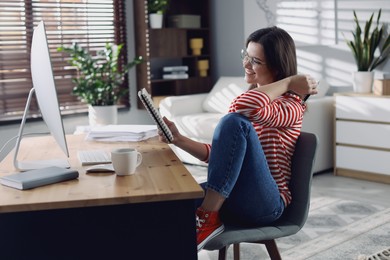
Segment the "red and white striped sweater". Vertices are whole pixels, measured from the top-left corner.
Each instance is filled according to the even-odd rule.
[[[233,100],[230,106],[229,112],[236,112],[246,116],[252,123],[258,135],[264,151],[271,173],[277,184],[282,198],[287,206],[292,201],[291,193],[288,186],[291,176],[291,160],[295,147],[296,141],[300,133],[303,118],[303,114],[306,108],[306,104],[301,104],[301,99],[297,95],[290,93],[286,93],[271,102],[270,98],[264,93],[253,90],[251,90],[242,94]],[[208,155],[205,161],[208,162],[211,148],[211,144],[206,144],[208,151]]]

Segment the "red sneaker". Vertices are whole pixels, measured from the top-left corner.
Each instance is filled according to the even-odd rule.
[[[204,247],[207,242],[224,231],[224,226],[219,217],[219,212],[204,211],[203,209],[199,208],[198,208],[196,212],[197,230],[196,228],[197,236],[197,248],[199,252],[203,247]]]

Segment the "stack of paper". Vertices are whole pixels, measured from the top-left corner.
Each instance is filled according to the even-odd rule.
[[[102,141],[112,142],[113,141],[128,141],[133,142],[145,140],[158,135],[157,130],[157,125],[109,125],[103,126],[93,127],[90,131],[87,136],[87,140]]]

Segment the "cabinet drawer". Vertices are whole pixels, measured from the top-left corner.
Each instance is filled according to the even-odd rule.
[[[390,122],[390,98],[380,97],[370,97],[348,96],[335,96],[336,108],[336,118],[349,119],[367,121],[386,122]]]
[[[356,122],[337,120],[336,123],[336,144],[348,144],[360,146],[364,146],[380,148],[389,149],[390,152],[390,124],[372,123]]]
[[[341,145],[336,147],[336,168],[341,168],[362,171],[377,173],[385,175],[390,175],[390,152],[386,151],[366,149],[341,146]]]

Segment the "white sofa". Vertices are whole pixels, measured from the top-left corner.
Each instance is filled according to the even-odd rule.
[[[187,136],[192,139],[203,142],[211,143],[214,130],[221,117],[228,112],[229,105],[232,99],[247,89],[248,85],[242,77],[221,77],[216,83],[210,93],[167,97],[160,102],[159,108],[161,114],[174,122],[182,134]],[[333,142],[334,120],[333,97],[325,95],[329,86],[321,80],[320,93],[309,98],[307,102],[308,106],[304,116],[302,131],[310,132],[316,134],[319,140],[314,168],[315,173],[331,169],[333,166]],[[187,153],[173,146],[172,148],[182,161],[191,164],[206,165]]]

